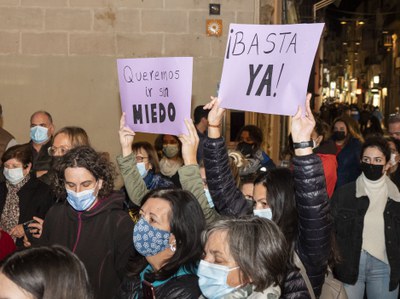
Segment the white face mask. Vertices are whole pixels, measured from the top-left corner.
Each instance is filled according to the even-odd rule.
[[[22,181],[24,178],[23,168],[17,168],[9,169],[5,167],[4,168],[3,173],[8,182],[14,185],[15,185]]]

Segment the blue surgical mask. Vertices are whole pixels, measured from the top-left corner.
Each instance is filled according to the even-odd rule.
[[[169,247],[170,232],[159,229],[152,226],[142,217],[136,224],[134,227],[133,236],[133,241],[135,249],[143,256],[153,256],[163,251]]]
[[[15,185],[22,181],[24,178],[23,169],[21,168],[17,168],[9,169],[5,167],[4,168],[3,173],[5,177],[10,184]]]
[[[253,212],[255,216],[257,216],[271,220],[272,220],[272,212],[271,208],[267,208],[265,209],[254,209]]]
[[[137,164],[137,168],[142,178],[146,177],[148,171],[145,166],[145,163],[144,162],[140,162],[138,163]]]
[[[48,132],[48,128],[41,126],[35,126],[30,129],[30,137],[34,143],[39,144],[40,144],[48,140],[49,139]]]
[[[230,271],[231,271],[240,267],[230,268],[226,266],[214,264],[203,260],[201,260],[199,265],[197,274],[199,278],[199,286],[203,295],[209,299],[217,299],[221,298],[237,289],[237,287],[232,287],[227,284],[227,277]]]
[[[84,190],[84,191],[77,193],[71,190],[67,189],[66,188],[67,194],[67,200],[70,205],[77,211],[84,211],[88,209],[93,204],[97,197],[94,193],[95,193],[95,190],[96,186],[92,189]]]
[[[214,204],[210,193],[208,189],[204,189],[205,195],[207,198],[208,203],[211,209],[212,208],[214,207]]]

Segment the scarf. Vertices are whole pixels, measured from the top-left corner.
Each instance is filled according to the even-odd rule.
[[[388,198],[400,202],[400,192],[388,176],[384,175],[379,179],[375,181],[372,181],[366,178],[363,172],[356,181],[356,197],[358,198],[363,196],[367,196],[370,202],[364,218],[363,238],[362,249],[363,249],[376,258],[383,262],[388,263],[385,242],[385,234],[384,227],[385,227],[383,214],[387,203]]]
[[[175,160],[170,159],[163,157],[160,161],[160,172],[164,175],[168,177],[172,177],[178,170],[183,164],[183,162],[181,159]]]
[[[17,194],[22,187],[30,179],[30,175],[28,173],[23,180],[15,185],[11,184],[7,181],[6,182],[7,191],[6,199],[2,213],[0,219],[0,224],[3,230],[9,233],[14,227],[18,224],[20,215],[19,198]],[[14,236],[13,238],[14,242],[16,239]]]

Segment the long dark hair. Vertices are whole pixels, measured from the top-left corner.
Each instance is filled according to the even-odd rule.
[[[279,226],[286,238],[287,243],[291,252],[294,248],[294,245],[298,235],[298,217],[295,198],[294,181],[291,171],[287,168],[275,168],[259,175],[254,182],[254,185],[261,184],[267,189],[267,201],[272,211],[272,220]]]
[[[67,249],[60,246],[56,245],[51,247],[38,247],[16,252],[7,258],[2,264],[0,268],[0,273],[2,273],[19,287],[32,294],[35,299],[67,299],[71,298],[82,299],[93,299],[92,292],[86,270],[83,264],[78,257]]]
[[[171,207],[170,220],[171,233],[174,234],[176,241],[176,250],[174,254],[158,271],[145,274],[145,279],[150,282],[164,280],[169,278],[173,275],[182,267],[189,273],[196,274],[196,266],[203,253],[201,243],[201,233],[205,228],[206,224],[203,212],[200,205],[197,200],[190,192],[183,190],[171,190],[155,190],[150,192],[142,199],[141,206],[145,204],[148,199],[153,198],[160,198],[169,202]],[[146,258],[138,254],[130,260],[129,271],[129,276],[137,276],[148,264]]]

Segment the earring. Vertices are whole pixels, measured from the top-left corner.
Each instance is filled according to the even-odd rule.
[[[169,244],[170,250],[173,252],[177,251],[176,250],[176,246],[175,248],[174,244]]]

